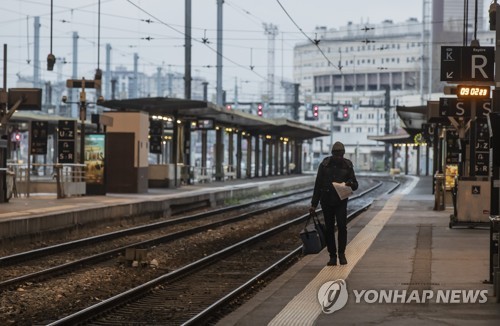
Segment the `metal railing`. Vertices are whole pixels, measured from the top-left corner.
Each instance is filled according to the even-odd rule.
[[[215,181],[216,174],[216,170],[215,166],[210,167],[192,166],[186,166],[184,165],[181,170],[181,181],[186,182],[188,178],[196,183],[202,183]],[[236,179],[236,167],[231,165],[223,165],[222,180]]]
[[[86,191],[85,182],[85,164],[51,164],[33,163],[29,165],[24,163],[7,163],[7,170],[12,176],[12,196],[17,197],[23,195],[27,197],[34,193],[57,193],[57,198],[62,198],[72,196],[84,195]]]
[[[212,181],[212,174],[211,169],[207,168],[208,167],[195,166],[194,169],[194,178],[195,182],[203,183]]]

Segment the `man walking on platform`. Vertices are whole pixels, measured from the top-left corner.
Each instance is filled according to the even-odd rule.
[[[352,162],[344,158],[345,150],[344,145],[340,142],[336,142],[332,148],[332,156],[326,157],[321,163],[318,168],[310,209],[309,210],[311,214],[315,214],[316,207],[320,202],[323,213],[325,222],[325,233],[326,243],[330,257],[327,266],[333,266],[337,265],[337,254],[341,265],[347,264],[345,252],[347,241],[347,206],[348,198],[341,199],[338,193],[335,189],[333,183],[345,184],[345,186],[350,187],[353,191],[358,189],[358,183],[355,176]],[[335,240],[335,220],[337,224],[338,236],[338,249]]]

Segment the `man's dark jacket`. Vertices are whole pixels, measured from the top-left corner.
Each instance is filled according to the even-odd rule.
[[[350,184],[353,191],[358,189],[358,183],[355,176],[353,165],[351,161],[340,156],[329,156],[324,159],[319,166],[316,178],[314,190],[311,202],[311,206],[316,207],[320,201],[322,206],[329,205],[333,206],[338,205],[341,201],[331,182],[343,183]]]

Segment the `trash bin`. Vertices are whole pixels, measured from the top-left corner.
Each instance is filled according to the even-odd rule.
[[[11,171],[6,171],[6,197],[8,202],[12,197],[14,195],[18,196],[17,195],[17,190],[15,186],[15,173]]]
[[[435,201],[434,210],[441,211],[441,210],[445,210],[445,178],[444,174],[440,173],[436,173],[435,176]]]
[[[496,302],[500,302],[500,265],[499,248],[500,226],[500,215],[494,215],[489,217],[490,221],[490,283],[493,283],[494,287],[494,294],[496,297]]]
[[[458,184],[456,180],[455,181],[454,185],[451,189],[452,200],[453,202],[454,216],[457,217],[457,200]]]

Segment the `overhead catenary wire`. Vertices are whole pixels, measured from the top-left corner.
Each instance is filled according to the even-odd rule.
[[[63,9],[57,12],[58,13],[65,12],[69,10],[74,11],[78,11],[90,13],[90,12],[95,13],[94,11],[87,10],[83,9],[91,5],[86,5],[76,8],[71,8]],[[106,13],[105,16],[110,17],[115,17],[119,18],[137,20],[137,19],[121,15],[111,14]],[[125,31],[124,29],[116,28],[113,26],[106,27],[107,30],[112,29],[119,31]],[[379,27],[384,29],[396,28],[398,26],[392,26],[388,25],[388,26]],[[107,37],[107,39],[125,39],[122,37]],[[35,4],[40,4],[39,2],[31,1],[22,1]],[[238,40],[250,40],[247,38],[239,37]],[[339,31],[331,30],[333,31],[329,31],[330,34],[334,34]],[[249,32],[261,33],[260,29],[259,31],[246,31]],[[93,26],[90,24],[84,24],[80,23],[80,25]],[[225,39],[226,41],[231,38],[226,37]],[[291,34],[294,32],[287,32],[287,34]],[[296,38],[291,38],[288,40],[293,40]],[[246,32],[240,30],[237,32]],[[408,24],[415,24],[412,22]],[[103,2],[109,2],[108,0]],[[10,21],[4,21],[5,23]],[[205,27],[204,30],[208,30]],[[61,8],[65,8],[60,6],[59,6]],[[7,7],[3,9],[8,9]],[[133,36],[129,38],[134,38]],[[241,10],[245,11],[244,9]],[[254,16],[256,15],[251,15]],[[168,24],[171,25],[173,24]],[[132,32],[134,31],[129,31]],[[160,37],[155,37],[158,38]]]
[[[54,5],[54,17],[57,17],[57,12],[68,12],[68,10],[72,10],[75,14],[76,19],[80,18],[76,14],[79,12],[96,13],[95,0],[93,4],[92,3],[93,8],[87,9],[83,7],[89,7],[92,5],[83,6],[80,8],[71,8],[67,7],[64,10],[64,6],[60,6]],[[137,17],[132,18],[125,15],[121,15],[116,11],[108,13],[103,13],[103,22],[110,22],[105,18],[110,17],[117,17],[125,19],[133,20],[137,20]],[[237,31],[242,33],[238,40],[253,40],[258,38],[252,38],[250,33],[262,33],[261,28],[255,31]],[[42,5],[43,2],[46,8],[49,4],[45,1],[37,1],[23,0],[23,3],[30,3]],[[107,32],[111,28],[117,31],[121,31],[125,29],[115,28],[119,26],[125,26],[122,24],[114,24],[105,28]],[[246,11],[248,16],[254,20],[255,22],[259,20],[259,17],[250,13],[249,11],[244,8],[240,9],[244,12]],[[123,40],[126,38],[116,37],[114,35],[108,36],[106,34],[106,39],[112,42],[116,39],[119,40]],[[140,35],[135,35],[134,36],[134,32],[137,34],[137,31],[131,31],[128,34],[132,40],[133,38],[140,39]],[[328,31],[329,37],[334,36],[341,31],[334,30],[336,29],[332,29]],[[389,24],[382,26],[377,26],[377,29],[388,29],[396,27]],[[330,56],[332,55],[328,53],[327,54],[326,49],[325,40],[322,40],[319,46],[324,49],[326,54]],[[59,53],[60,48],[64,48],[66,46],[60,44],[61,42],[58,43],[54,40],[56,43],[53,44],[58,48],[56,49]],[[291,32],[286,33],[290,36],[294,35],[296,36],[300,34],[295,30]],[[225,43],[225,47],[230,46],[228,40],[231,40],[231,38],[225,37],[224,39]],[[155,47],[160,46],[155,42],[150,42],[153,44],[148,44],[148,47]],[[162,37],[155,36],[156,40],[169,38],[168,36]],[[48,26],[48,21],[44,21],[42,27],[43,28]],[[207,30],[207,34],[211,29],[205,27],[201,29],[202,31]],[[333,54],[334,58],[330,57],[331,61],[336,62],[335,58],[336,54]],[[252,46],[253,50],[259,51],[259,47]],[[79,39],[85,40],[85,36],[79,35]],[[289,38],[292,42],[298,37],[289,37]],[[145,55],[141,55],[141,61],[147,56],[146,52]],[[182,24],[175,25],[169,24],[175,27],[179,28]],[[224,3],[232,2],[234,4],[235,0],[229,0]],[[57,24],[54,24],[54,30],[57,30]],[[390,41],[386,41],[387,45],[393,43],[389,40]],[[93,25],[89,24],[80,24],[82,25],[86,25],[90,27]],[[113,2],[111,1],[102,0],[103,3],[108,2]],[[48,10],[46,10],[45,15],[47,19]],[[127,48],[120,46],[123,49],[127,52]],[[113,48],[115,51],[118,47],[113,46]],[[40,14],[44,12],[43,10],[39,10]],[[87,38],[88,42],[91,43],[90,38]],[[248,44],[247,48],[251,47],[250,46],[249,42],[246,43]],[[244,44],[241,44],[241,48],[245,47]],[[408,24],[416,24],[413,21]],[[129,65],[129,63],[124,63],[125,66]],[[141,2],[135,1],[136,3],[141,4]],[[286,5],[286,2],[282,1],[283,4]],[[397,25],[401,28],[401,23]],[[244,67],[249,67],[246,63]],[[80,27],[76,26],[74,27],[78,29]],[[245,56],[246,62],[248,57]],[[79,23],[75,21],[75,25]],[[112,34],[118,35],[116,32]],[[148,18],[146,17],[138,17],[141,18]],[[301,30],[300,35],[303,35]],[[210,33],[207,37],[210,38]],[[182,45],[177,46],[182,48]],[[151,61],[156,59],[151,58]],[[152,66],[155,64],[151,62]],[[259,68],[255,70],[260,71]],[[292,30],[289,27],[288,30]],[[176,42],[173,39],[172,42]],[[154,48],[153,51],[157,51]],[[317,54],[320,54],[319,50]],[[259,78],[265,78],[264,76]],[[163,33],[157,33],[160,34],[165,34]],[[174,34],[172,33],[166,33],[169,34]],[[212,49],[210,50],[216,52]],[[405,25],[407,24],[403,24],[403,26]],[[234,38],[235,40],[238,38]],[[231,66],[232,64],[228,65]],[[65,19],[68,20],[68,18]],[[102,30],[105,31],[105,29]],[[311,35],[311,33],[308,34]],[[157,12],[152,12],[155,13]],[[84,29],[87,30],[89,29]]]
[[[30,39],[29,28],[29,16],[26,16],[27,32],[27,58],[26,62],[29,64],[31,63],[30,54],[30,44],[29,37]]]
[[[97,55],[97,69],[101,68],[100,67],[100,40],[101,16],[101,0],[98,0],[98,36]]]
[[[231,59],[224,55],[221,55],[217,50],[210,46],[208,42],[203,42],[203,40],[199,40],[195,38],[191,37],[191,41],[192,40],[199,43],[204,45],[209,49],[218,55],[220,55],[226,60],[246,70],[250,70],[250,71],[264,80],[268,79],[264,76],[263,76],[254,70],[250,69],[247,67]],[[184,36],[185,36],[185,33],[160,19],[136,4],[130,0],[126,0],[128,2],[139,10],[157,21],[161,24],[171,29]]]
[[[53,52],[52,49],[52,45],[53,27],[53,0],[51,0],[50,17],[50,54],[54,53]]]
[[[284,12],[287,16],[302,34],[314,45],[315,45],[324,58],[327,60],[329,66],[331,66],[336,67],[341,73],[342,71],[342,67],[340,66],[335,66],[333,63],[327,56],[324,52],[319,45],[320,41],[321,40],[315,39],[311,39],[295,21],[288,12],[279,0],[276,0],[279,5]]]

